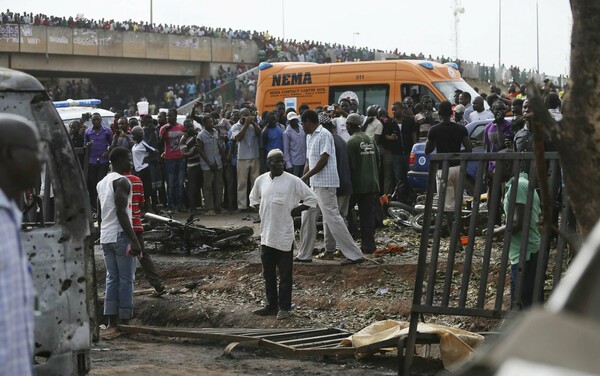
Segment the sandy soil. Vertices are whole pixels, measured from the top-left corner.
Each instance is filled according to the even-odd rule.
[[[378,244],[382,247],[391,242],[404,245],[405,253],[378,257],[369,256],[366,263],[356,266],[340,266],[341,258],[332,261],[316,260],[309,264],[294,264],[293,313],[291,319],[283,320],[253,315],[251,311],[264,304],[264,287],[258,250],[258,238],[246,245],[222,250],[195,249],[188,257],[181,250],[157,248],[147,245],[162,278],[168,289],[168,293],[158,298],[147,295],[150,287],[138,267],[133,325],[205,328],[317,328],[336,327],[355,332],[376,321],[386,319],[407,320],[411,304],[418,249],[418,235],[410,229],[387,228],[378,232]],[[379,354],[366,360],[344,359],[301,359],[276,356],[262,349],[235,348],[233,358],[221,357],[227,342],[217,343],[200,340],[185,340],[136,334],[123,334],[115,339],[98,341],[92,352],[93,368],[91,375],[127,375],[143,373],[147,375],[278,375],[282,374],[295,375],[313,374],[318,375],[393,375],[397,373],[395,353]],[[244,214],[210,216],[210,226],[253,226],[258,236],[258,225],[243,219],[257,214]],[[100,249],[96,248],[96,260],[100,298],[102,303],[105,272]],[[418,374],[434,374],[440,367],[439,362],[421,360],[417,365]],[[478,323],[476,327],[484,327],[490,323]],[[469,323],[466,328],[473,328],[474,323]]]

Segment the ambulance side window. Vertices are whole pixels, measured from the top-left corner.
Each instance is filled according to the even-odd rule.
[[[433,100],[435,104],[440,102],[436,95],[430,90],[427,86],[419,84],[402,84],[400,88],[400,94],[403,101],[406,97],[412,97],[413,101],[415,104],[419,103],[424,95],[429,95]]]
[[[359,105],[358,109],[361,114],[365,114],[367,108],[371,105],[375,104],[386,107],[389,99],[389,85],[383,84],[377,84],[375,85],[356,85],[334,86],[330,86],[330,91],[329,104],[335,103],[339,103],[339,100],[344,97],[358,100]]]

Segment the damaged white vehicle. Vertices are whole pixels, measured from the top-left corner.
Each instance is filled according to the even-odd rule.
[[[22,243],[32,265],[32,275],[37,298],[35,324],[34,364],[37,375],[84,375],[90,370],[90,349],[92,338],[97,336],[96,310],[96,296],[93,257],[93,246],[91,238],[90,207],[84,177],[63,123],[43,86],[32,76],[13,70],[0,68],[0,111],[24,116],[37,125],[42,139],[44,170],[38,185],[24,193],[19,203],[23,212]]]

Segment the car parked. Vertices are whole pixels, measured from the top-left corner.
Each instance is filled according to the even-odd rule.
[[[426,142],[418,142],[413,145],[410,156],[409,162],[408,183],[411,188],[417,192],[424,192],[427,187],[427,178],[429,169],[430,155],[425,153],[425,148]],[[493,119],[475,121],[468,124],[466,126],[473,149],[472,153],[480,153],[484,152],[484,134],[485,126],[490,123]],[[474,184],[477,171],[477,162],[471,162],[467,164],[467,180],[465,183],[465,188],[467,192],[472,193],[474,189]],[[433,153],[437,152],[434,149]]]
[[[102,126],[110,128],[114,119],[114,113],[107,110],[94,107],[101,104],[101,101],[97,99],[82,99],[78,100],[55,101],[53,104],[65,126],[68,127],[70,121],[84,119],[87,127],[91,127],[91,115],[94,113],[99,113],[102,118]]]

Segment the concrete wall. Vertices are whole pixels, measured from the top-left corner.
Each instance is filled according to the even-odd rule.
[[[43,27],[27,25],[21,25],[20,30],[20,52],[37,53],[41,53],[45,54],[48,53],[47,46],[47,32],[48,27]]]
[[[123,43],[124,33],[120,32],[113,31],[107,30],[97,30],[98,40],[98,55],[101,56],[119,57],[123,57]]]
[[[242,61],[250,65],[258,63],[258,48],[255,42],[244,40],[230,40],[226,38],[195,37],[166,34],[126,32],[103,30],[74,29],[66,27],[57,27],[7,24],[0,26],[0,65],[27,71],[44,71],[48,72],[140,74],[190,76],[216,75],[219,65],[235,69],[235,64]]]
[[[0,51],[7,52],[19,52],[19,26],[11,24],[2,24],[0,27]]]
[[[47,28],[47,52],[54,54],[73,54],[73,35],[72,30],[65,28]]]
[[[98,36],[96,30],[77,29],[73,29],[73,55],[83,55],[98,56]]]
[[[233,60],[232,45],[231,41],[226,38],[212,38],[212,61],[221,62],[229,62]]]
[[[11,57],[10,68],[19,70],[30,71],[59,72],[68,72],[70,75],[77,74],[85,75],[91,73],[114,74],[133,74],[148,75],[171,76],[186,76],[190,77],[201,76],[205,73],[202,69],[204,63],[200,62],[189,62],[125,58],[80,56],[75,59],[68,55],[49,55],[48,57],[40,54],[16,54]],[[0,58],[0,67],[4,61],[8,64],[8,60]]]
[[[211,45],[214,38],[204,37],[198,38],[198,44],[196,48],[191,49],[190,54],[190,59],[197,61],[212,61],[212,49]]]
[[[70,55],[103,56],[188,61],[196,61],[230,63],[236,63],[243,60],[247,63],[258,63],[258,48],[254,42],[245,40],[230,40],[226,38],[195,37],[166,34],[111,31],[102,29],[94,30],[28,25],[8,25],[0,25],[0,52],[19,52]]]
[[[146,35],[146,58],[151,59],[164,59],[168,58],[168,53],[169,49],[168,42],[168,35],[164,34],[159,34],[151,33]]]

